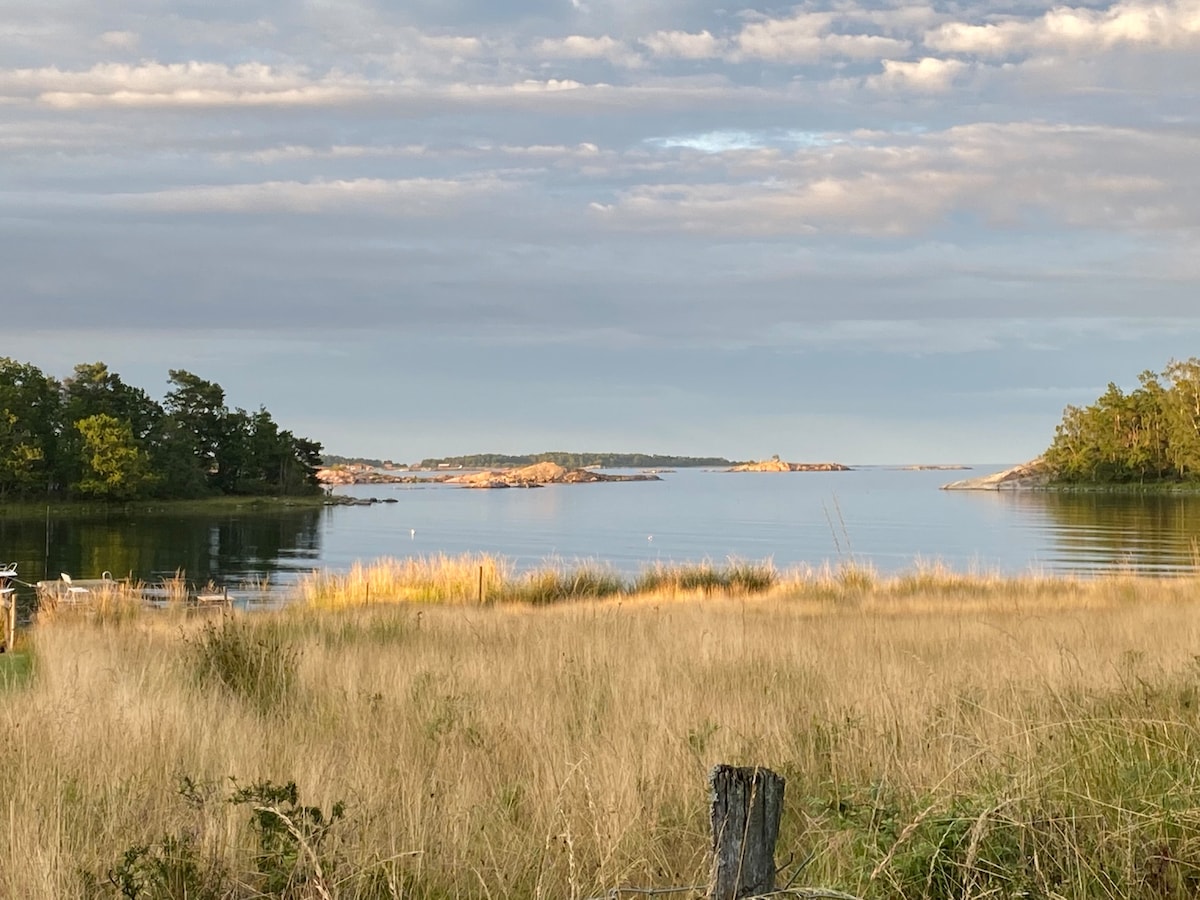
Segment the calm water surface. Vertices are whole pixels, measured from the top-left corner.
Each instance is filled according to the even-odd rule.
[[[664,474],[659,482],[551,486],[534,490],[469,490],[443,485],[380,485],[343,488],[345,494],[398,501],[373,505],[224,515],[114,514],[89,519],[0,517],[0,561],[16,561],[26,581],[66,571],[78,577],[95,577],[105,570],[149,581],[181,571],[194,583],[213,581],[256,594],[279,596],[302,574],[316,569],[345,570],[358,561],[423,554],[481,552],[505,555],[525,569],[555,562],[600,561],[630,574],[654,563],[728,559],[771,560],[781,568],[857,560],[890,574],[922,561],[940,561],[957,570],[1094,574],[1121,569],[1150,574],[1193,572],[1200,532],[1200,497],[1086,495],[938,491],[945,481],[1002,469],[998,466],[977,466],[972,472],[910,471],[878,467],[831,473],[728,473],[688,469]]]

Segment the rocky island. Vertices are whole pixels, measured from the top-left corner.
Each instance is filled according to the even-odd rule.
[[[436,480],[450,484],[457,484],[468,488],[485,489],[520,487],[524,488],[541,487],[548,484],[562,484],[641,481],[657,481],[662,480],[655,474],[614,475],[583,468],[567,468],[552,462],[540,462],[532,465],[514,469],[491,470],[448,476],[437,476]]]
[[[777,456],[771,459],[762,461],[741,463],[728,468],[725,472],[818,472],[851,471],[851,468],[842,464],[830,462],[812,463],[800,463],[783,461]]]
[[[485,470],[455,474],[443,473],[428,475],[405,475],[379,471],[371,466],[359,465],[340,465],[319,470],[316,477],[325,486],[368,484],[452,484],[475,489],[520,487],[525,488],[541,487],[548,484],[562,484],[643,481],[661,481],[658,475],[652,472],[637,474],[609,474],[585,468],[567,468],[552,462],[540,462],[535,464],[518,468]]]
[[[315,476],[320,484],[327,486],[336,486],[360,484],[409,484],[431,480],[413,475],[402,475],[380,470],[372,466],[363,464],[339,464],[318,469]]]

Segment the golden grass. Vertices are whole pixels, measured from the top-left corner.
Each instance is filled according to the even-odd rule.
[[[1195,580],[966,577],[928,567],[896,578],[846,568],[784,574],[766,594],[687,596],[677,591],[545,606],[465,603],[476,596],[466,582],[445,581],[451,604],[360,603],[352,598],[381,574],[365,568],[341,581],[343,609],[299,603],[281,612],[193,620],[177,613],[98,622],[58,619],[33,630],[34,679],[4,696],[0,783],[7,821],[1,839],[0,897],[120,896],[104,879],[131,846],[144,845],[161,854],[184,838],[232,897],[269,896],[246,807],[222,801],[236,784],[296,782],[302,802],[327,811],[343,800],[348,811],[314,852],[322,867],[287,897],[590,898],[621,885],[665,887],[706,881],[706,772],[717,762],[769,765],[789,778],[779,860],[813,858],[798,880],[870,897],[1193,896],[1200,857],[1200,584]],[[402,599],[430,601],[439,571],[414,568],[429,589]],[[255,679],[225,677],[258,653]]]
[[[882,576],[869,564],[852,561],[779,571],[769,562],[730,560],[721,565],[710,561],[678,564],[658,563],[631,579],[624,579],[612,569],[591,561],[572,565],[558,560],[532,571],[518,572],[510,560],[485,553],[459,556],[440,555],[380,560],[368,565],[356,564],[346,573],[315,572],[300,582],[295,593],[303,606],[325,609],[342,609],[381,604],[410,603],[521,603],[540,604],[623,595],[633,598],[695,598],[716,594],[732,595],[753,594],[818,599],[851,599],[863,597],[990,593],[999,590],[1009,594],[1041,591],[1040,584],[1060,590],[1069,581],[1033,576],[1006,576],[985,572],[959,573],[938,562],[919,561],[909,570],[893,576]]]
[[[334,609],[381,603],[412,602],[430,602],[449,603],[478,601],[481,594],[485,597],[493,595],[501,585],[507,584],[513,577],[513,565],[504,558],[486,554],[468,555],[456,557],[442,555],[380,560],[370,565],[356,564],[346,573],[319,572],[301,581],[297,588],[299,600],[308,605]]]

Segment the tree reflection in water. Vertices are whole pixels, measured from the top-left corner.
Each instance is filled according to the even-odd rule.
[[[1168,575],[1194,571],[1200,558],[1200,496],[1183,494],[1146,494],[1017,491],[1001,493],[1005,502],[1017,508],[1024,518],[1043,531],[1048,554],[1047,563],[1052,570],[1090,571],[1095,572],[1125,569],[1136,573]]]
[[[232,586],[249,583],[277,588],[290,582],[297,572],[310,570],[319,556],[320,525],[323,507],[213,514],[160,512],[128,514],[118,511],[91,516],[70,515],[18,517],[0,517],[0,559],[17,562],[24,581],[58,577],[61,571],[82,578],[94,578],[105,572],[150,583],[180,573],[193,584],[215,583]]]

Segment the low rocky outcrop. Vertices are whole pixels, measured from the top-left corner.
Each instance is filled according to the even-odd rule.
[[[1050,471],[1041,457],[999,472],[980,477],[952,482],[942,486],[941,490],[989,490],[993,491],[1010,490],[1028,490],[1044,487],[1050,482]]]
[[[333,486],[364,484],[405,484],[418,483],[426,479],[412,475],[399,475],[381,471],[371,467],[362,465],[339,465],[316,470],[316,478],[322,485]]]
[[[638,481],[659,481],[658,476],[653,474],[641,474],[619,475],[603,473],[590,469],[569,469],[551,462],[541,462],[530,466],[513,469],[476,472],[438,478],[444,483],[461,485],[468,488],[489,489],[518,487],[523,488],[540,487],[549,484],[561,484]]]
[[[816,463],[799,463],[783,461],[776,457],[769,460],[738,464],[726,470],[728,472],[816,472],[851,471],[850,467],[837,463],[828,462]]]

